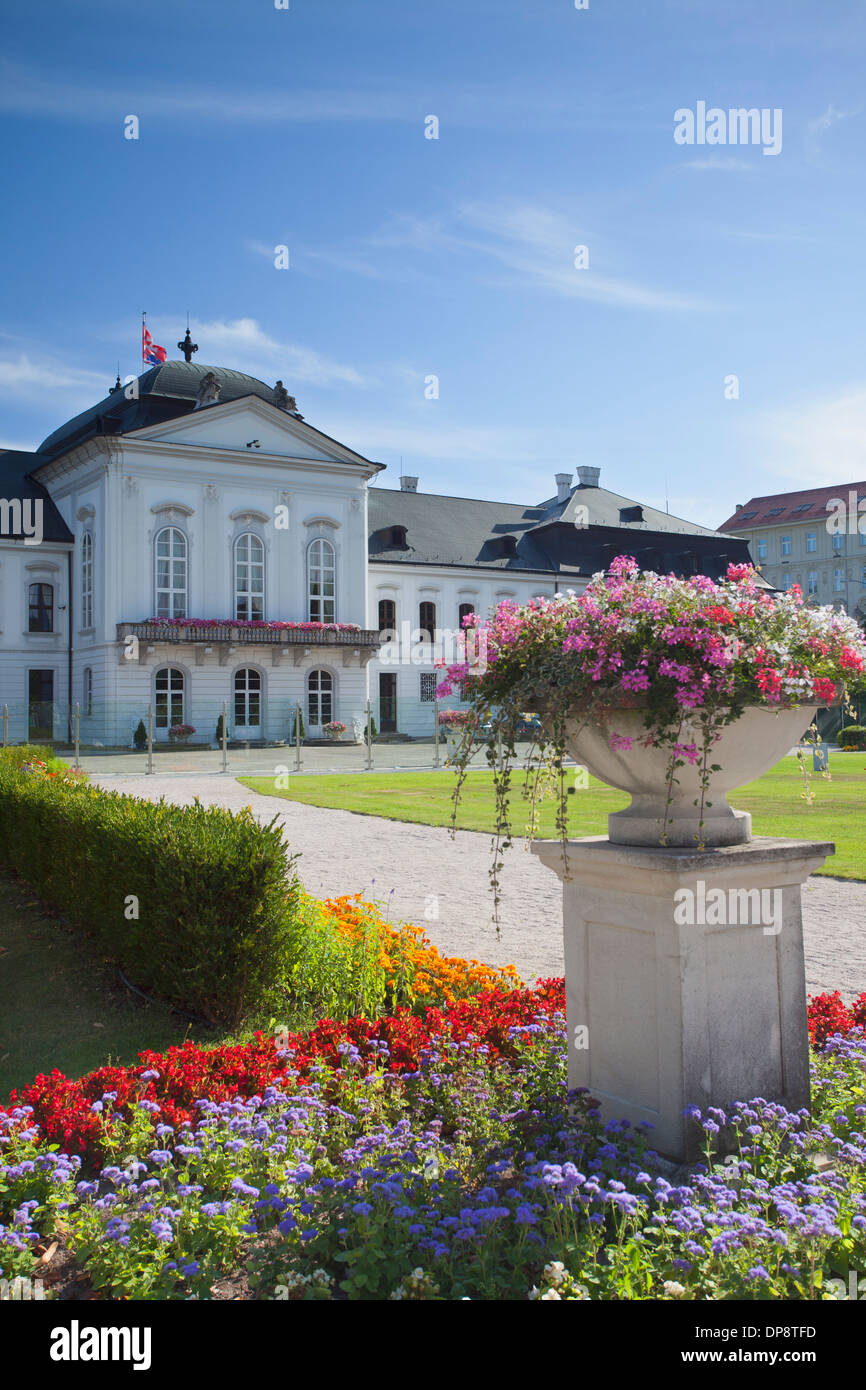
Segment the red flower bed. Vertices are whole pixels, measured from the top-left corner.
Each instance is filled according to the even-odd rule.
[[[13,1091],[7,1110],[22,1106],[34,1107],[28,1123],[38,1127],[42,1140],[59,1144],[64,1151],[85,1153],[97,1160],[104,1152],[104,1142],[114,1115],[128,1119],[140,1099],[158,1104],[161,1120],[176,1126],[195,1117],[194,1104],[199,1098],[220,1101],[259,1094],[270,1084],[287,1088],[304,1082],[311,1065],[321,1062],[336,1070],[342,1065],[341,1044],[351,1043],[372,1066],[378,1058],[372,1043],[386,1041],[390,1050],[389,1069],[394,1072],[417,1071],[422,1053],[437,1037],[450,1034],[456,1040],[472,1039],[474,1047],[487,1047],[491,1060],[510,1051],[509,1028],[530,1023],[540,1014],[548,1016],[566,1007],[563,979],[542,980],[532,989],[490,991],[447,1007],[427,1009],[424,1020],[405,1010],[381,1019],[322,1020],[309,1034],[288,1034],[280,1051],[274,1039],[258,1033],[252,1043],[204,1048],[192,1042],[170,1048],[167,1053],[142,1052],[135,1067],[103,1067],[72,1081],[57,1071],[41,1075],[19,1091]],[[117,1098],[98,1113],[91,1109],[108,1092]]]
[[[866,1028],[866,992],[862,993],[849,1007],[845,1005],[838,990],[833,992],[810,997],[807,1012],[810,1038],[814,1046],[821,1046],[829,1036],[835,1033],[846,1035],[854,1028]]]

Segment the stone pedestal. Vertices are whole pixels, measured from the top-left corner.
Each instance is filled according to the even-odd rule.
[[[699,1134],[681,1112],[689,1105],[726,1107],[759,1095],[794,1110],[809,1104],[809,1063],[800,884],[835,851],[831,843],[758,838],[747,844],[706,850],[636,847],[614,844],[606,836],[569,841],[567,876],[563,880],[563,923],[569,1045],[569,1086],[586,1087],[601,1100],[603,1117],[651,1123],[650,1146],[679,1161],[697,1158]],[[556,841],[541,841],[532,846],[543,863],[563,878],[562,846]]]

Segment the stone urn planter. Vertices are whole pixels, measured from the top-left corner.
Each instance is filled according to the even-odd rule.
[[[610,842],[624,845],[659,846],[664,822],[668,847],[695,847],[701,794],[700,765],[687,764],[677,769],[665,820],[670,749],[642,746],[647,733],[641,709],[611,710],[606,720],[582,725],[575,718],[567,727],[565,740],[568,753],[600,780],[632,795],[631,806],[608,817]],[[795,745],[813,720],[819,705],[803,706],[774,710],[758,706],[747,708],[739,719],[723,727],[708,761],[721,767],[711,775],[710,787],[704,798],[702,844],[708,848],[748,844],[751,839],[751,815],[728,805],[727,795],[731,790],[761,776]],[[681,741],[703,747],[701,726],[684,722]],[[611,748],[611,734],[633,741],[630,747]]]

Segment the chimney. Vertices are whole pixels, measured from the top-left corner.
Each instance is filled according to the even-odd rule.
[[[580,466],[577,470],[579,482],[579,486],[595,487],[599,487],[600,467]]]
[[[399,480],[400,484],[400,490],[408,492],[417,492],[418,484],[418,476],[401,476]]]
[[[571,486],[571,473],[556,473],[555,479],[557,490],[557,501],[561,503],[567,500],[570,494]]]

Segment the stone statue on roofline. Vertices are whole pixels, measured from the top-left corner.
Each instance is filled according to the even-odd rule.
[[[273,393],[273,403],[276,407],[284,410],[299,419],[303,418],[298,412],[296,399],[288,393],[282,381],[277,380]]]
[[[218,403],[221,390],[221,385],[214,372],[210,371],[201,380],[198,392],[195,409],[201,408]]]

